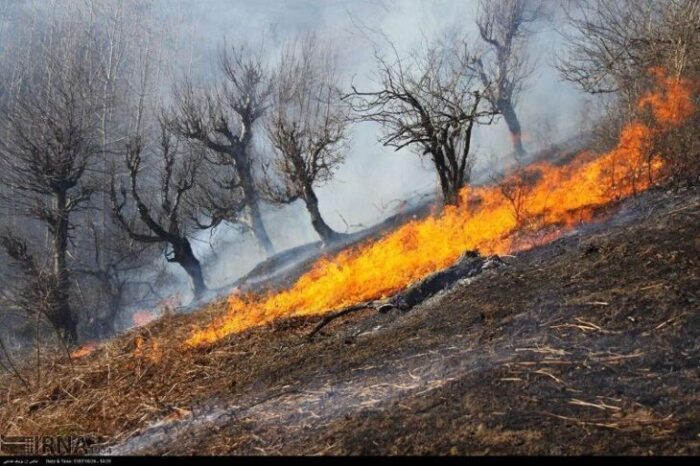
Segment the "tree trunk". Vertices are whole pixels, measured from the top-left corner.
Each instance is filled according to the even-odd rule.
[[[255,188],[250,168],[247,163],[237,163],[237,170],[241,179],[241,183],[247,207],[246,208],[253,234],[261,247],[262,247],[268,257],[274,254],[274,248],[265,228],[260,214],[258,194]]]
[[[443,205],[459,205],[460,201],[459,193],[464,185],[464,181],[463,176],[456,175],[451,177],[449,173],[447,173],[440,177],[441,186],[443,198]]]
[[[247,208],[250,222],[253,234],[261,247],[262,247],[268,257],[272,256],[275,252],[274,248],[265,228],[262,220],[257,199],[256,199],[250,203]]]
[[[312,187],[310,186],[305,186],[303,193],[303,197],[307,210],[311,217],[311,222],[314,229],[318,234],[322,240],[324,244],[328,243],[339,238],[340,234],[336,232],[327,225],[320,212],[318,205],[318,199]]]
[[[431,149],[432,158],[438,177],[443,198],[443,205],[458,205],[460,201],[459,193],[465,182],[466,161],[463,167],[446,161],[451,158],[444,155],[445,150],[451,150],[445,147]],[[457,154],[452,153],[451,160],[457,160]],[[470,143],[470,132],[468,135],[467,145]],[[468,155],[469,146],[465,149]]]
[[[507,100],[501,100],[498,106],[502,113],[510,133],[513,147],[516,159],[521,159],[526,153],[522,143],[521,127],[515,110],[511,102]]]
[[[186,238],[182,238],[178,244],[173,245],[174,251],[174,257],[173,261],[179,264],[186,272],[190,278],[193,286],[194,299],[198,300],[207,289],[204,281],[200,261],[195,257],[190,243]]]
[[[72,314],[69,291],[70,283],[66,260],[69,223],[69,213],[67,207],[67,198],[65,192],[58,192],[56,196],[56,216],[50,229],[53,245],[53,274],[55,282],[51,304],[51,317],[55,326],[61,330],[67,343],[77,343],[77,323]]]
[[[454,186],[448,185],[443,190],[443,205],[453,205],[455,206],[459,204],[459,188],[455,188]]]
[[[450,205],[457,204],[458,199],[452,185],[448,169],[444,163],[444,157],[440,158],[434,149],[432,153],[432,158],[438,177],[443,198],[443,205]]]

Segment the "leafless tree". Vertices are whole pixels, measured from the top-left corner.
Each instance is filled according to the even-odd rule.
[[[143,301],[149,297],[161,299],[155,289],[155,283],[137,278],[145,265],[154,262],[157,253],[150,243],[142,243],[133,239],[117,225],[110,223],[104,223],[98,217],[97,221],[86,220],[85,233],[92,236],[84,242],[90,247],[78,248],[73,259],[72,271],[80,281],[79,285],[89,289],[88,296],[80,295],[89,302],[82,303],[83,307],[94,309],[86,317],[86,333],[95,338],[104,338],[113,335],[123,311],[130,303]]]
[[[146,178],[143,161],[147,148],[143,137],[133,137],[125,147],[125,160],[128,173],[127,186],[123,184],[117,189],[117,175],[112,177],[111,195],[114,215],[121,227],[136,241],[148,244],[164,244],[167,262],[177,263],[185,270],[192,282],[195,298],[199,298],[206,289],[200,262],[195,256],[191,246],[190,237],[197,213],[192,201],[199,182],[199,171],[203,162],[203,152],[172,135],[162,124],[160,142],[149,154],[149,160],[154,160],[154,172],[147,185],[158,184],[157,192],[148,192],[140,181],[141,176]],[[212,217],[207,225],[197,224],[202,228],[213,227],[221,221],[221,217]]]
[[[260,214],[260,198],[254,174],[255,156],[253,145],[253,136],[257,122],[262,116],[268,105],[271,93],[270,76],[260,56],[247,47],[227,47],[224,43],[219,52],[218,68],[223,77],[222,81],[213,89],[197,91],[189,79],[176,88],[174,95],[175,106],[167,116],[170,129],[189,140],[198,142],[213,155],[208,158],[209,162],[221,167],[229,167],[231,176],[227,183],[231,189],[233,197],[238,196],[238,188],[243,191],[247,215],[241,216],[238,211],[231,212],[226,220],[246,224],[267,254],[271,255],[274,251]]]
[[[109,167],[115,155],[116,143],[122,141],[130,127],[128,108],[143,99],[141,75],[155,75],[159,68],[160,42],[165,25],[152,26],[143,14],[145,10],[138,0],[89,0],[70,2],[29,0],[0,7],[3,39],[1,55],[3,75],[0,81],[0,103],[3,115],[9,115],[18,122],[17,115],[29,121],[30,113],[23,109],[32,105],[48,130],[44,132],[56,141],[73,131],[75,140],[88,132],[90,150],[75,152],[77,169],[85,167],[77,186],[68,190],[67,197],[74,200],[84,186],[88,199],[79,199],[70,211],[64,264],[67,270],[70,308],[80,333],[92,331],[96,321],[107,321],[112,312],[113,294],[119,287],[102,285],[97,276],[116,278],[130,294],[141,287],[130,272],[115,270],[125,267],[122,235],[113,223],[109,192]],[[11,170],[3,170],[3,182],[12,177],[15,182],[0,184],[4,225],[11,225],[8,233],[24,242],[42,273],[48,274],[54,269],[53,234],[41,231],[47,223],[34,215],[38,208],[55,209],[50,196],[17,188],[27,176],[16,171],[18,161],[3,157],[2,167],[13,165]],[[80,107],[82,121],[62,114],[45,120],[43,113],[55,112],[60,98]],[[32,129],[24,133],[14,132],[5,117],[2,140],[7,143],[39,132]],[[46,143],[48,151],[58,146],[47,138],[36,138],[36,146]],[[37,280],[26,274],[15,274],[18,279],[37,284]],[[141,266],[153,256],[140,253],[138,261]],[[159,84],[156,77],[149,82],[151,94]],[[89,131],[83,131],[75,124],[84,124]],[[40,283],[57,283],[47,278]],[[129,268],[138,265],[129,261]],[[73,69],[73,77],[66,71]],[[37,162],[32,169],[40,168]]]
[[[530,225],[534,220],[529,212],[530,208],[532,190],[541,178],[541,171],[535,168],[525,167],[508,174],[505,178],[497,182],[501,192],[504,197],[510,205],[519,230],[526,231],[530,231],[537,230]]]
[[[568,46],[566,53],[558,59],[558,68],[563,78],[576,84],[584,91],[595,94],[606,93],[617,93],[627,97],[632,103],[640,90],[640,86],[648,76],[647,71],[650,67],[661,66],[676,76],[697,74],[700,64],[700,55],[697,51],[700,47],[700,4],[694,0],[669,0],[665,1],[645,0],[588,0],[565,3],[566,28],[562,32]]]
[[[310,215],[312,226],[325,243],[341,237],[324,220],[319,209],[319,202],[314,188],[332,179],[334,170],[343,162],[346,148],[348,119],[347,105],[341,101],[342,94],[338,84],[335,54],[331,47],[325,45],[315,34],[307,34],[290,43],[283,51],[273,88],[272,106],[268,113],[265,124],[268,138],[275,152],[274,164],[276,179],[280,181],[267,190],[270,198],[279,203],[289,203],[299,199],[303,200]]]
[[[0,237],[0,246],[16,267],[18,273],[6,275],[16,279],[7,285],[0,293],[6,303],[22,312],[30,321],[39,323],[45,318],[60,334],[66,331],[64,317],[56,314],[60,309],[56,307],[58,285],[55,273],[51,268],[45,267],[42,261],[36,259],[31,252],[26,239],[10,231],[5,231]]]
[[[23,335],[28,340],[33,338],[36,351],[36,384],[39,384],[41,376],[41,346],[45,337],[46,329],[44,324],[48,322],[50,329],[54,331],[61,340],[66,340],[65,329],[60,327],[62,320],[56,317],[56,293],[58,288],[53,270],[45,266],[43,261],[36,260],[30,251],[25,238],[21,237],[10,231],[5,231],[0,237],[0,244],[6,255],[10,258],[16,272],[5,270],[5,277],[10,279],[0,292],[0,298],[4,305],[22,315],[21,321],[25,324],[15,328],[15,332]],[[2,348],[5,357],[11,368],[14,366],[10,355],[3,343]],[[24,379],[25,387],[29,388],[28,380]],[[20,377],[20,373],[15,369],[15,376]]]
[[[615,130],[633,119],[644,118],[637,104],[639,97],[654,87],[656,80],[652,69],[663,69],[667,76],[696,83],[700,76],[700,3],[694,0],[629,0],[588,0],[566,2],[564,10],[566,22],[563,34],[568,46],[564,55],[559,57],[557,66],[563,78],[574,83],[585,92],[604,97],[605,113],[594,126],[594,134],[602,143],[615,140],[608,137],[611,128]],[[666,170],[679,182],[696,180],[700,172],[696,161],[698,148],[697,128],[698,112],[687,123],[662,132],[651,144],[664,150],[649,151],[649,157],[658,152],[668,162]]]
[[[77,318],[70,305],[70,277],[67,261],[68,243],[73,226],[71,216],[86,207],[95,190],[88,174],[98,147],[98,137],[93,86],[96,81],[96,72],[85,52],[80,46],[80,32],[70,25],[59,25],[39,38],[41,44],[34,59],[20,64],[13,74],[15,80],[6,109],[0,116],[3,133],[0,143],[0,160],[3,182],[10,190],[10,198],[4,201],[12,203],[16,211],[45,225],[50,239],[52,284],[50,317],[53,324],[62,330],[67,341],[74,342],[77,338]]]
[[[488,102],[489,85],[484,85],[474,70],[474,55],[470,52],[465,40],[457,40],[447,44],[425,44],[408,59],[401,58],[394,48],[394,58],[391,62],[376,53],[379,91],[360,91],[353,85],[351,94],[346,96],[359,120],[380,123],[385,130],[380,142],[397,150],[407,147],[414,148],[421,155],[429,155],[438,176],[445,204],[459,204],[459,190],[469,181],[475,156],[470,152],[472,131],[476,123],[491,123],[497,111]]]
[[[520,121],[515,110],[517,99],[533,69],[527,48],[528,39],[533,32],[531,26],[542,15],[542,9],[538,0],[480,0],[479,11],[476,22],[481,38],[487,46],[486,51],[474,63],[484,85],[490,85],[487,97],[498,112],[502,114],[510,133],[515,156],[518,160],[525,155],[525,149],[522,142]]]

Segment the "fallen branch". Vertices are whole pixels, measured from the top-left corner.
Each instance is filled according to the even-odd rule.
[[[389,302],[399,309],[406,311],[417,305],[461,279],[471,277],[481,273],[485,260],[476,251],[469,251],[464,253],[454,265],[443,270],[434,273],[423,279],[391,298]],[[496,263],[500,262],[495,256],[490,260]]]
[[[307,339],[311,339],[324,327],[337,318],[344,316],[353,312],[370,308],[378,309],[387,305],[386,301],[367,301],[350,306],[326,315],[307,336]]]
[[[477,275],[481,272],[486,260],[474,251],[468,251],[462,255],[458,261],[452,266],[432,274],[419,281],[388,299],[365,301],[328,314],[320,321],[307,337],[309,339],[316,335],[320,330],[335,319],[357,311],[372,308],[380,312],[385,312],[395,308],[403,311],[407,311],[461,279]],[[490,263],[499,264],[501,260],[496,256],[489,258]]]

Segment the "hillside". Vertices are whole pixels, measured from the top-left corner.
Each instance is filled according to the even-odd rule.
[[[336,320],[308,339],[320,317],[284,319],[231,336],[203,349],[187,349],[182,345],[192,325],[211,320],[223,303],[188,316],[170,316],[111,342],[70,366],[56,356],[43,387],[31,395],[22,395],[20,385],[6,374],[1,382],[0,421],[7,433],[78,434],[103,438],[102,451],[114,454],[491,454],[700,453],[700,416],[697,367],[700,361],[698,270],[700,196],[697,190],[674,192],[655,189],[610,207],[594,221],[545,246],[494,262],[475,278],[463,280],[407,312],[365,310]]]

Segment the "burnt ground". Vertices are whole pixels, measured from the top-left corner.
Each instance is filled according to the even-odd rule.
[[[395,310],[383,314],[368,310],[335,320],[311,340],[306,338],[320,318],[284,320],[234,336],[211,348],[194,351],[191,376],[183,379],[163,361],[159,369],[173,385],[168,393],[182,391],[177,407],[164,408],[117,428],[107,428],[110,414],[92,430],[108,436],[110,454],[700,454],[700,196],[697,190],[678,193],[654,190],[611,209],[604,218],[554,242],[504,260],[506,265],[490,268],[477,277],[462,281],[407,312]],[[36,423],[57,414],[48,406],[32,412]],[[195,392],[187,383],[209,388]]]
[[[601,212],[599,219],[554,242],[490,264],[480,275],[462,280],[406,312],[394,309],[383,314],[369,309],[338,318],[308,339],[322,317],[284,319],[232,336],[207,348],[194,350],[183,347],[193,325],[202,326],[226,307],[220,300],[191,315],[170,315],[112,340],[88,356],[69,362],[60,350],[43,355],[39,372],[33,359],[18,367],[29,387],[9,373],[0,373],[0,432],[6,435],[83,435],[103,439],[102,452],[120,454],[700,454],[700,189],[677,192],[655,189]],[[284,273],[272,281],[283,283]]]

